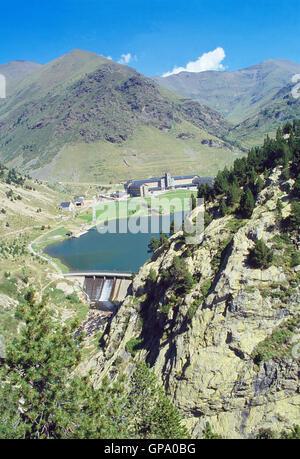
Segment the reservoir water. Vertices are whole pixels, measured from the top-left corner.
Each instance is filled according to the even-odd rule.
[[[60,259],[72,271],[128,271],[136,272],[152,256],[148,251],[148,247],[151,237],[159,237],[159,232],[162,228],[167,234],[169,226],[170,216],[166,215],[157,217],[155,232],[150,231],[153,226],[153,218],[150,224],[150,217],[141,217],[140,222],[144,228],[149,228],[149,232],[145,233],[139,232],[135,234],[131,232],[122,233],[118,230],[126,224],[128,220],[119,220],[110,222],[113,226],[114,222],[117,228],[117,233],[113,234],[108,232],[104,234],[100,234],[96,228],[93,228],[79,238],[71,238],[51,245],[45,248],[44,252],[52,257]],[[175,214],[176,222],[182,221],[182,213]],[[175,217],[171,216],[171,220]]]

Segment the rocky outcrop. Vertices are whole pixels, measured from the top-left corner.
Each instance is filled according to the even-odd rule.
[[[18,304],[19,303],[15,300],[4,294],[0,293],[0,313],[3,311],[10,311],[14,309]]]
[[[296,328],[300,307],[300,295],[295,270],[281,260],[281,253],[274,241],[274,236],[279,235],[276,203],[279,198],[283,204],[282,215],[287,216],[290,210],[288,190],[280,181],[280,172],[278,168],[268,180],[267,185],[257,198],[257,205],[250,220],[239,220],[229,216],[213,220],[203,233],[198,244],[189,247],[184,243],[182,232],[171,237],[169,249],[156,252],[152,260],[142,267],[133,282],[133,294],[127,297],[116,315],[109,324],[101,340],[101,348],[87,365],[88,369],[93,368],[96,387],[104,375],[114,376],[119,370],[130,375],[133,359],[144,359],[150,363],[175,405],[182,411],[188,428],[193,438],[199,438],[208,420],[214,431],[228,438],[253,438],[260,428],[272,428],[276,433],[299,422],[299,359],[292,355],[290,342],[274,341],[269,342],[272,353],[259,360],[255,359],[255,351],[262,342],[268,348],[268,342],[278,328],[291,320]],[[174,297],[174,285],[165,286],[161,281],[163,270],[171,266],[174,255],[185,258],[187,266],[195,281],[193,288],[187,295]],[[274,262],[267,270],[253,269],[248,263],[248,255],[256,238],[262,238],[275,253]],[[128,346],[128,342],[135,343],[135,352]],[[291,341],[295,338],[289,330]]]

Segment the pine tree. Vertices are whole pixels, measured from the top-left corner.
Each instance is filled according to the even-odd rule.
[[[154,236],[153,237],[152,236],[148,245],[148,253],[154,253],[160,246],[160,239],[159,239]]]
[[[205,439],[221,439],[223,438],[219,435],[213,432],[212,430],[209,422],[206,422],[206,424],[202,434],[202,438]]]
[[[189,293],[194,284],[194,279],[191,273],[189,272],[187,263],[184,259],[174,255],[171,267],[162,271],[162,276],[161,276],[163,283],[167,286],[173,286],[175,293],[179,294],[185,294]]]
[[[242,196],[240,206],[240,211],[241,215],[245,218],[250,218],[252,214],[253,210],[255,206],[255,202],[253,194],[249,187],[248,187]]]
[[[205,211],[204,214],[204,228],[205,228],[212,222],[213,218],[211,214],[211,213]]]
[[[170,224],[170,236],[174,235],[175,233],[175,220],[173,219]]]
[[[295,231],[299,231],[300,223],[300,202],[298,201],[292,201],[291,206],[291,213],[289,217],[287,217],[288,223],[288,229],[292,231],[297,230]]]
[[[279,199],[277,199],[276,208],[277,217],[280,219],[282,218],[282,213],[283,205],[281,200]]]
[[[264,180],[260,177],[262,176],[258,176],[255,186],[255,194],[258,195],[262,190],[264,186]]]
[[[176,283],[176,287],[175,289],[176,293],[180,294],[184,294],[189,293],[194,284],[194,280],[192,274],[189,272],[187,263],[184,259],[177,256],[174,256],[172,265],[170,269],[171,283]]]
[[[300,175],[299,173],[295,181],[293,188],[293,194],[296,198],[300,198]]]
[[[222,200],[220,207],[220,212],[222,217],[224,217],[226,214],[227,216],[228,210],[227,206],[224,200]]]
[[[192,194],[191,197],[191,208],[192,210],[196,208],[197,206],[197,200],[194,194]]]
[[[255,268],[266,269],[271,266],[271,265],[273,261],[273,253],[271,249],[269,249],[262,239],[258,239],[255,243],[255,244],[254,248],[250,250],[249,259],[250,264]]]
[[[229,186],[227,193],[227,201],[229,206],[239,203],[239,202],[241,198],[241,190],[238,184],[236,182]]]
[[[182,426],[182,419],[178,411],[171,403],[158,383],[156,376],[145,362],[139,362],[133,374],[130,384],[131,390],[129,394],[127,407],[129,412],[133,413],[130,436],[134,438],[149,439],[180,439],[188,438],[187,430]]]
[[[253,167],[252,167],[248,175],[248,179],[247,182],[249,187],[253,192],[255,189],[255,184],[257,180],[257,174]]]
[[[213,185],[214,193],[216,195],[226,193],[229,183],[229,174],[230,174],[226,166],[225,166],[224,170],[218,172]]]
[[[26,305],[19,307],[18,313],[24,323],[20,333],[7,348],[4,362],[0,368],[0,438],[50,439],[85,438],[121,438],[126,436],[127,419],[123,417],[123,408],[125,404],[125,399],[119,382],[110,387],[105,380],[100,390],[95,391],[89,381],[89,377],[70,376],[80,361],[82,337],[74,338],[74,334],[77,324],[67,327],[54,322],[44,302],[37,303],[33,292],[28,292]]]
[[[204,184],[200,184],[199,188],[198,189],[197,197],[200,198],[205,198],[206,188]]]
[[[160,240],[160,245],[161,247],[165,247],[167,246],[169,241],[168,242],[168,237],[161,229],[160,233],[160,237],[159,242]]]

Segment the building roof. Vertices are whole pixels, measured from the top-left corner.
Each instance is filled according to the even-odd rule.
[[[183,179],[191,179],[199,176],[196,174],[192,174],[194,175],[178,176],[176,176],[172,177],[176,180]]]
[[[70,207],[71,203],[72,202],[63,202],[59,205],[63,208],[67,208]]]
[[[145,183],[149,183],[158,182],[166,178],[165,177],[165,176],[161,177],[156,177],[142,180],[130,181],[126,182],[126,184],[137,186],[140,186]],[[174,180],[187,179],[192,179],[199,176],[196,174],[192,174],[194,175],[188,175],[176,176],[172,177],[172,176],[170,177],[176,179]]]
[[[130,187],[128,188],[135,187],[140,187],[144,184],[161,182],[161,180],[165,179],[165,176],[161,177],[157,177],[141,180],[135,180],[137,181],[130,180],[125,183],[125,186]],[[192,174],[194,175],[185,175],[170,177],[172,178],[176,181],[177,180],[184,180],[188,179],[192,180],[195,179],[198,181],[212,181],[215,179],[212,177],[201,177],[196,174]],[[155,187],[150,189],[154,190],[159,189]],[[189,185],[194,185],[194,182]]]
[[[153,178],[142,180],[140,180],[129,182],[130,187],[131,186],[140,186],[146,183],[151,183],[161,181],[163,177],[158,177],[160,178]]]
[[[190,183],[184,184],[179,184],[175,185],[175,189],[178,188],[194,187],[196,186],[196,184],[191,182]]]

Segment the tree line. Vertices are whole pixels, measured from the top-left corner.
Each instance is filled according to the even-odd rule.
[[[272,139],[267,136],[262,147],[256,147],[251,149],[246,157],[236,159],[230,169],[226,167],[217,173],[213,186],[206,184],[201,184],[198,191],[198,197],[203,198],[208,202],[214,202],[217,198],[220,202],[219,209],[220,216],[224,216],[229,213],[236,213],[245,218],[250,218],[255,206],[255,199],[265,185],[265,179],[268,175],[271,169],[277,166],[282,166],[282,177],[287,180],[291,177],[295,179],[295,183],[293,191],[295,198],[299,198],[300,184],[300,121],[296,120],[292,123],[288,122],[283,127],[278,129],[276,134],[276,138]],[[299,217],[299,207],[294,200],[292,212],[293,216],[290,223],[291,230],[296,228]]]

